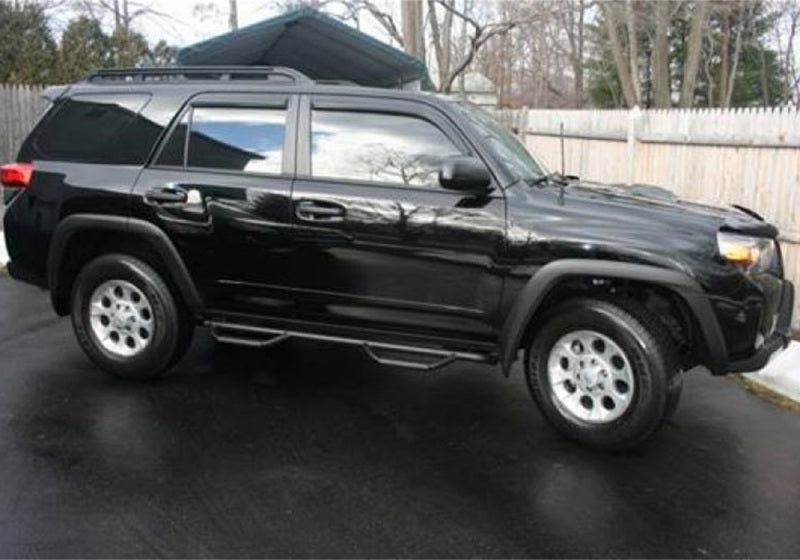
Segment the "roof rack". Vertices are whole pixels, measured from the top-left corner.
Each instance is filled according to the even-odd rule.
[[[98,70],[90,75],[86,81],[93,83],[120,83],[192,81],[272,81],[298,83],[311,83],[312,80],[297,70],[286,67],[242,66],[180,66],[176,67],[138,68],[119,68]]]

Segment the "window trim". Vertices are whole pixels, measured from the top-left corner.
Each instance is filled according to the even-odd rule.
[[[177,113],[168,127],[147,168],[155,170],[230,174],[242,176],[283,178],[294,177],[296,165],[296,133],[295,126],[298,101],[298,96],[272,93],[254,94],[217,94],[199,94],[189,99]],[[238,109],[259,109],[284,110],[285,119],[281,169],[280,173],[257,172],[223,168],[205,167],[189,167],[188,162],[188,150],[191,133],[194,107],[207,108]],[[159,164],[158,160],[175,131],[187,114],[188,118],[186,139],[184,139],[183,166]]]
[[[493,170],[484,157],[468,138],[444,112],[432,105],[409,99],[325,94],[305,94],[301,97],[298,107],[296,178],[312,182],[320,182],[369,187],[379,187],[426,192],[448,193],[452,192],[437,185],[422,186],[349,178],[316,176],[312,175],[311,147],[312,133],[312,117],[314,109],[343,112],[383,114],[404,116],[423,120],[436,127],[464,155],[478,157],[488,168],[493,178],[493,187],[499,185]]]

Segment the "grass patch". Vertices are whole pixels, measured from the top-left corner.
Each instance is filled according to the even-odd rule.
[[[797,402],[773,390],[753,381],[742,374],[733,374],[733,379],[748,391],[764,399],[771,403],[794,412],[800,414],[800,403]]]

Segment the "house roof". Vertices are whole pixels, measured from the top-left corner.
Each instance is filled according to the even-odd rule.
[[[315,80],[349,81],[363,86],[380,87],[395,87],[419,79],[423,89],[434,89],[425,64],[416,58],[316,10],[309,8],[297,10],[235,30],[183,48],[178,53],[178,62],[182,65],[236,65],[287,66],[298,70]]]

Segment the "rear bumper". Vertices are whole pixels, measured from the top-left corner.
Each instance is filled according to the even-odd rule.
[[[785,280],[783,288],[774,331],[763,343],[753,355],[743,359],[727,362],[720,373],[732,373],[756,371],[764,367],[770,360],[774,354],[788,345],[790,338],[791,321],[794,304],[794,287],[792,283]]]

